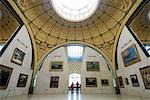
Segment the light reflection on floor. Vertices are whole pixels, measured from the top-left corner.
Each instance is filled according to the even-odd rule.
[[[81,95],[80,91],[72,91],[74,92],[69,91],[68,96],[68,100],[81,100]]]
[[[150,100],[150,98],[143,98],[135,96],[122,96],[118,95],[102,94],[83,94],[79,92],[74,91],[72,94],[70,90],[68,93],[69,94],[65,94],[49,95],[38,95],[36,94],[30,95],[14,96],[2,98],[0,98],[0,100]]]

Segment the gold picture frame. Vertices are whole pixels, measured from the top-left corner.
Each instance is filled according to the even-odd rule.
[[[100,71],[100,65],[98,61],[87,61],[86,63],[86,67],[87,71]]]
[[[63,71],[63,61],[51,61],[50,63],[50,67],[49,71]]]
[[[135,44],[132,44],[131,46],[124,50],[121,54],[125,67],[127,67],[131,65],[140,61],[141,61],[141,59]]]

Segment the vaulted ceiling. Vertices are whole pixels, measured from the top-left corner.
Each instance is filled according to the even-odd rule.
[[[14,17],[2,3],[0,1],[0,43],[5,43],[8,39],[14,32],[18,27],[19,25],[18,21],[14,18]]]
[[[51,3],[51,0],[9,0],[14,2],[18,7],[28,23],[28,24],[32,31],[32,33],[34,37],[37,51],[37,53],[38,61],[42,56],[42,55],[46,53],[47,51],[55,46],[71,41],[76,41],[86,43],[92,45],[102,51],[107,57],[110,61],[113,61],[114,57],[114,53],[116,49],[116,45],[115,41],[118,39],[120,31],[118,31],[124,27],[121,26],[125,24],[124,22],[129,18],[131,14],[129,13],[132,9],[132,13],[134,11],[141,1],[142,0],[100,0],[98,7],[93,15],[83,21],[79,22],[74,22],[68,21],[59,16],[54,10]]]

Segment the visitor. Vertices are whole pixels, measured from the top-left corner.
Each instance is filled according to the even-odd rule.
[[[71,88],[71,92],[75,91],[74,90],[74,83],[72,81]]]
[[[79,84],[77,80],[76,86],[77,92],[79,89]]]

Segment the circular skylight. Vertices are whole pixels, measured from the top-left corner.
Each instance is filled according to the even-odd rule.
[[[91,16],[95,11],[98,5],[99,0],[51,0],[52,4],[53,7],[57,14],[65,19],[70,21],[77,22],[84,20]]]

